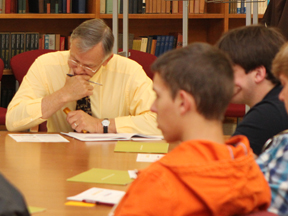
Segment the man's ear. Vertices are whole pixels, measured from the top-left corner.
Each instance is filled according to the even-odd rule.
[[[255,74],[254,79],[256,83],[260,83],[264,80],[266,79],[266,72],[267,74],[266,69],[264,66],[260,66],[258,67],[252,71],[256,73]]]
[[[103,64],[101,65],[106,66],[113,56],[115,54],[111,54],[103,63]]]
[[[179,110],[180,114],[184,114],[191,111],[196,111],[196,105],[195,100],[193,96],[187,92],[183,90],[180,90],[177,95],[175,99],[178,104],[179,108]]]

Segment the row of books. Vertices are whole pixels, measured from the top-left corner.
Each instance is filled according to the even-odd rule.
[[[0,0],[0,13],[85,13],[87,12],[86,5],[86,0]]]
[[[154,55],[158,57],[167,51],[175,48],[179,48],[183,46],[182,45],[183,38],[181,33],[172,32],[174,33],[169,33],[169,35],[158,35],[144,36],[138,39],[134,39],[132,49],[137,50],[144,52],[146,52]]]
[[[234,0],[234,3],[233,1],[229,3],[229,13],[232,14],[246,14],[246,12],[247,2],[244,0]],[[269,0],[264,0],[262,1],[257,1],[258,10],[258,14],[264,14],[269,3]],[[253,14],[253,10],[254,4],[252,0],[251,2],[249,2],[251,5],[251,14]]]
[[[26,13],[26,0],[0,0],[0,13]]]
[[[87,6],[86,1],[88,0],[29,0],[29,12],[32,13],[87,13]]]
[[[129,14],[139,14],[143,13],[150,14],[179,14],[183,13],[183,1],[178,1],[156,0],[129,0],[129,4],[128,9]],[[206,4],[205,0],[189,0],[189,13],[204,13]],[[101,0],[100,3],[100,13],[103,14],[112,14],[113,6],[113,0]],[[121,14],[123,13],[123,0],[118,0],[118,13]]]
[[[60,36],[60,34],[43,34],[41,35],[37,32],[0,32],[0,58],[3,60],[5,69],[10,69],[10,59],[14,56],[23,52],[32,50],[41,49],[65,50],[65,37]]]

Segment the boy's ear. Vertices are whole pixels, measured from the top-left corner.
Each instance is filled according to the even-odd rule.
[[[255,74],[254,79],[256,83],[259,83],[266,79],[266,72],[267,74],[266,69],[264,66],[260,66],[255,69],[254,70]]]
[[[179,105],[179,110],[180,114],[184,114],[191,111],[196,111],[196,105],[195,100],[193,96],[187,92],[183,90],[180,90],[177,95],[175,99]]]

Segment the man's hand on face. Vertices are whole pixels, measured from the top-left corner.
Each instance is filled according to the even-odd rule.
[[[93,93],[93,87],[88,81],[91,77],[87,75],[76,75],[72,77],[67,77],[66,80],[64,87],[62,87],[66,90],[63,92],[67,93],[67,97],[68,97],[67,101],[73,101],[78,100],[87,96],[91,96]]]

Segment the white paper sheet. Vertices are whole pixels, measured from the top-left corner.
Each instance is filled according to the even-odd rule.
[[[67,200],[78,201],[86,202],[91,203],[104,204],[113,205],[118,203],[124,195],[125,193],[126,192],[122,191],[107,189],[93,187],[77,195],[69,197],[67,197]]]
[[[138,154],[137,157],[136,161],[139,162],[154,162],[158,160],[164,156],[164,154]]]
[[[60,135],[58,134],[9,134],[9,136],[18,142],[69,142],[69,141]]]

